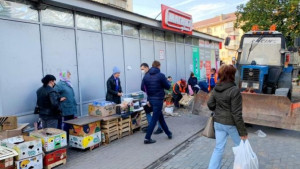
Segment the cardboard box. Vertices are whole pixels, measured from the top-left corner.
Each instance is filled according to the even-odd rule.
[[[45,128],[47,129],[43,129],[35,131],[30,133],[30,136],[34,137],[39,138],[42,140],[43,148],[45,152],[49,152],[63,147],[67,146],[67,136],[65,131],[53,128]]]
[[[92,104],[89,104],[89,109],[88,111],[90,116],[96,116],[105,117],[110,116],[116,114],[116,105],[99,106],[96,106]]]
[[[63,149],[56,150],[52,152],[45,154],[43,161],[43,165],[46,166],[50,165],[57,162],[61,160],[63,160],[67,158],[67,149],[65,148],[61,148]]]
[[[9,130],[1,131],[0,134],[0,140],[12,137],[16,137],[17,136],[22,135],[22,130],[29,125],[29,123],[26,123],[22,124],[18,124],[18,127],[17,128],[13,130]]]
[[[14,149],[18,154],[19,155],[15,158],[18,160],[36,156],[40,154],[42,154],[42,144],[41,139],[33,138],[35,137],[21,136],[16,136],[18,137],[14,137],[2,140],[1,143],[2,146]]]
[[[72,147],[81,149],[85,149],[95,145],[101,143],[101,132],[96,132],[98,133],[95,133],[89,136],[81,137],[77,136],[69,135],[69,145]]]
[[[95,133],[100,132],[100,121],[95,122],[91,123],[81,126],[77,125],[70,125],[72,126],[70,130],[69,129],[69,134],[75,136],[82,136],[80,137],[88,136]]]
[[[43,167],[43,159],[42,154],[35,156],[21,160],[15,162],[16,166],[16,169],[42,169]]]
[[[5,117],[0,117],[0,124],[2,128],[3,132],[5,130],[12,130],[17,128],[18,127],[17,122],[17,116],[3,116]]]
[[[185,106],[189,106],[192,102],[194,99],[194,97],[192,96],[190,96],[186,94],[185,95],[184,94],[182,98],[179,102],[179,104]]]
[[[0,146],[0,169],[13,169],[14,167],[14,157],[18,155],[18,153],[14,150],[6,147]]]

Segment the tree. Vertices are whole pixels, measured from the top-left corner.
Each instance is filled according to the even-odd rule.
[[[237,5],[237,9],[236,13],[237,19],[235,25],[236,28],[241,28],[245,32],[250,31],[253,25],[259,25],[260,30],[268,30],[272,24],[276,24],[276,30],[281,31],[286,38],[288,46],[293,46],[295,38],[300,36],[300,0],[250,0],[246,5],[242,4],[238,6]]]

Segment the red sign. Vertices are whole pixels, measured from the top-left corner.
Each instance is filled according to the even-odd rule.
[[[193,21],[192,20],[192,16],[190,15],[173,8],[163,5],[161,5],[162,21],[162,27],[165,29],[182,33],[192,35],[192,25]]]

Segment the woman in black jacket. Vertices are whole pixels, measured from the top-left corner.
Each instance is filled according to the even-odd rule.
[[[36,93],[37,95],[37,105],[39,109],[39,117],[41,118],[42,122],[42,127],[45,128],[58,128],[58,120],[61,116],[60,102],[65,100],[66,98],[60,96],[54,89],[56,78],[52,75],[46,75],[42,80],[43,86],[38,89]]]
[[[120,104],[121,102],[121,96],[123,95],[122,90],[120,79],[120,69],[118,67],[114,67],[113,70],[113,74],[107,81],[107,88],[106,101],[110,101],[116,103],[116,104]]]
[[[188,81],[188,85],[190,85],[191,86],[194,93],[196,94],[199,90],[199,88],[195,87],[198,83],[198,81],[197,76],[196,78],[193,72],[191,72],[190,77]]]
[[[230,136],[234,142],[237,147],[241,140],[245,140],[248,138],[246,129],[242,115],[242,97],[239,88],[234,84],[236,69],[231,65],[222,65],[219,71],[219,80],[215,88],[213,89],[212,94],[207,104],[210,110],[214,112],[214,124],[216,139],[216,146],[212,155],[209,166],[209,169],[220,169],[221,165],[222,158],[224,151],[226,145],[227,137]]]

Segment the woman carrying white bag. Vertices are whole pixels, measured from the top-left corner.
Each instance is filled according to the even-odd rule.
[[[213,116],[216,141],[216,146],[210,160],[209,169],[221,169],[221,163],[228,136],[230,136],[237,147],[240,144],[241,140],[247,140],[248,136],[242,115],[242,97],[239,88],[235,84],[235,77],[236,69],[231,65],[222,65],[219,70],[218,75],[219,79],[215,88],[214,88],[207,104],[210,110],[214,112],[214,118]]]

